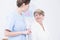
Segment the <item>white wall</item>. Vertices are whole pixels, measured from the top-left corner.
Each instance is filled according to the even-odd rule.
[[[60,5],[60,0],[32,0],[30,5],[32,6],[31,9],[31,10],[35,10],[37,8],[43,9],[44,10],[46,15],[45,18],[45,24],[51,34],[53,38],[53,40],[60,40],[60,30],[59,32],[60,28],[60,17],[59,19],[60,15],[60,7],[59,9]],[[17,0],[0,0],[0,39],[4,37],[3,33],[4,29],[5,28],[1,26],[5,24],[2,23],[6,22],[4,20],[4,18],[6,14],[7,13],[11,11],[11,10],[15,8],[16,4],[15,6],[15,1]]]

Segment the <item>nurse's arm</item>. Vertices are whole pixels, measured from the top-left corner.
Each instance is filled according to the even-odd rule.
[[[25,34],[26,35],[31,33],[31,31],[29,30],[25,31],[15,32],[11,32],[10,30],[6,29],[5,32],[5,36],[15,36]]]

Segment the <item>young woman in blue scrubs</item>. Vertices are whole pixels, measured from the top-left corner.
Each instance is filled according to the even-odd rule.
[[[15,10],[12,14],[11,12],[7,17],[7,20],[5,21],[7,21],[5,25],[6,29],[5,30],[5,34],[8,38],[8,40],[26,40],[26,35],[32,34],[31,33],[31,32],[29,29],[27,30],[26,31],[26,27],[23,14],[21,13],[24,12],[25,12],[29,7],[30,0],[17,0],[17,5],[18,7],[16,12]]]

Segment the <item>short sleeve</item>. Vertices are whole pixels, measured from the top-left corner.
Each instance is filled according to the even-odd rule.
[[[13,14],[7,14],[6,18],[5,27],[5,31],[7,29],[11,31],[13,31],[14,22],[14,18]]]

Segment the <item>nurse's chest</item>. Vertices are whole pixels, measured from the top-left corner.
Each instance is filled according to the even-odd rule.
[[[24,18],[22,17],[19,18],[19,17],[15,19],[14,27],[14,31],[24,31],[26,29],[25,24]]]

